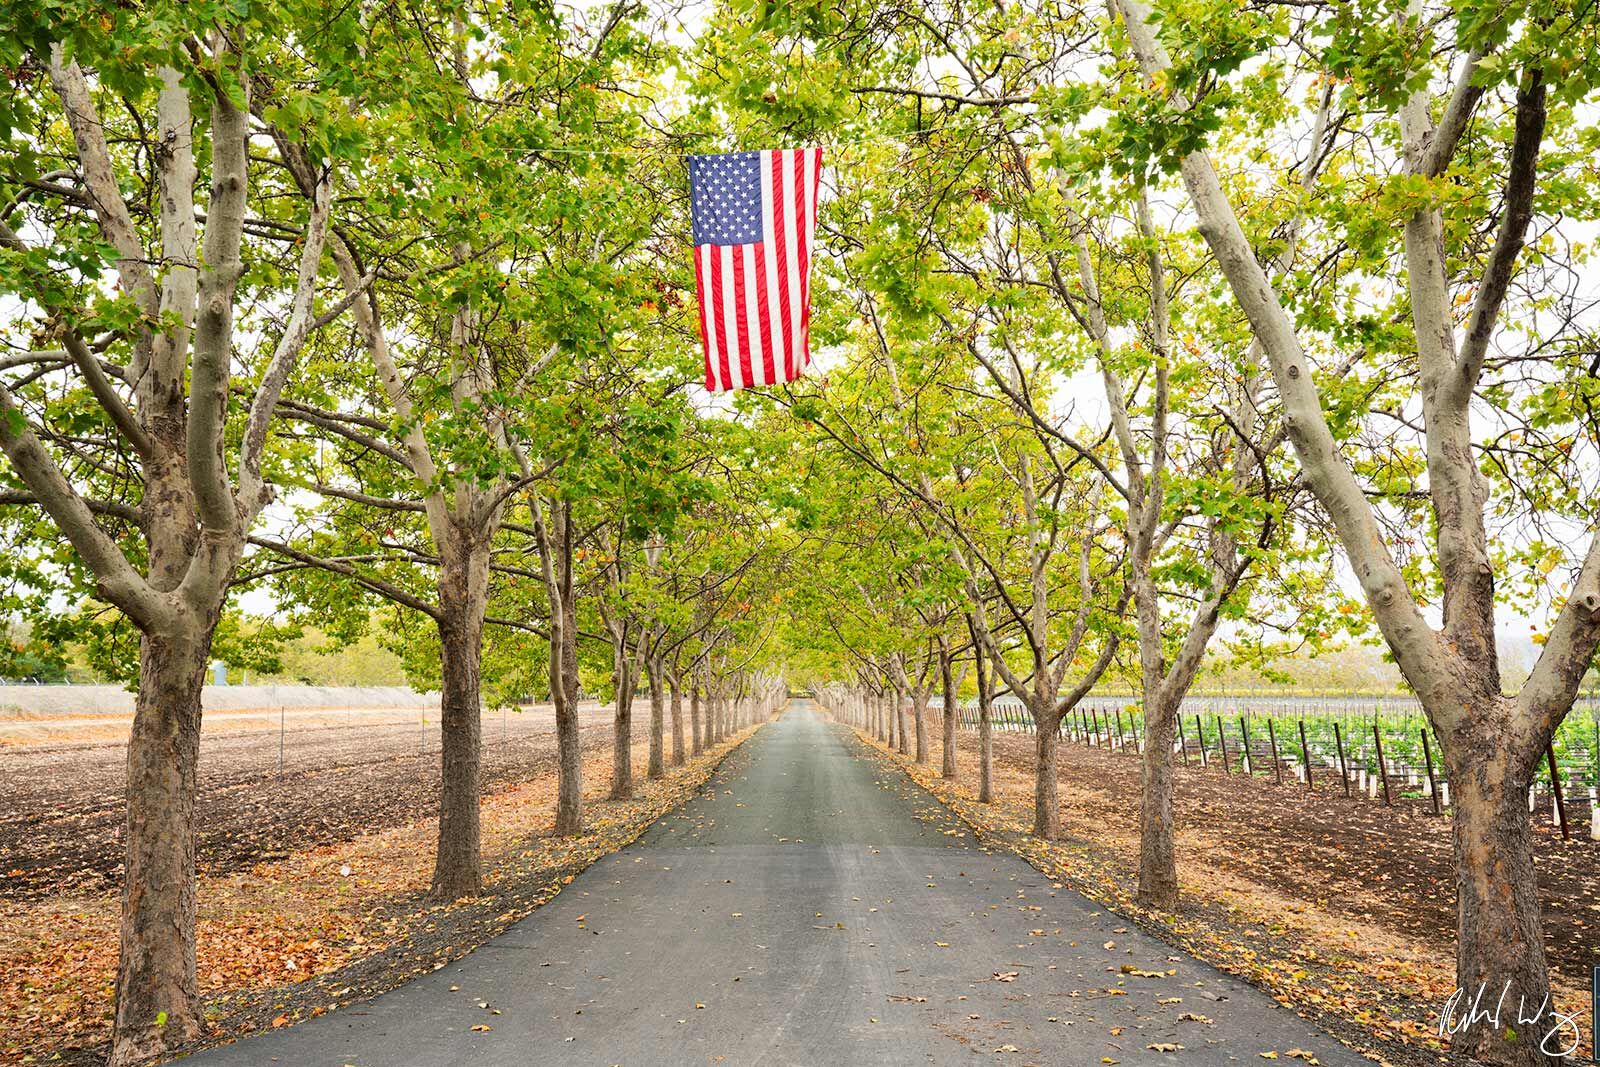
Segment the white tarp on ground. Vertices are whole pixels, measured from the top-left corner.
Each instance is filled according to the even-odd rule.
[[[265,685],[211,686],[204,686],[202,707],[208,712],[289,709],[438,708],[440,699],[439,692],[419,693],[407,687],[331,687],[296,685]],[[119,685],[64,685],[0,685],[0,718],[21,718],[82,715],[132,715],[135,694]]]

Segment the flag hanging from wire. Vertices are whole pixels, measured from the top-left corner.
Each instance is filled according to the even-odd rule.
[[[688,156],[697,288],[708,390],[718,392],[791,381],[801,376],[809,364],[809,271],[822,157],[821,147]]]

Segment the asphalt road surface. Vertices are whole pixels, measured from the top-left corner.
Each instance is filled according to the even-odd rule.
[[[468,957],[371,1001],[183,1060],[186,1065],[429,1067],[448,1065],[823,1065],[969,1063],[981,1056],[997,1064],[1261,1064],[1260,1053],[1304,1051],[1329,1066],[1366,1062],[1262,994],[1175,950],[1069,890],[1059,889],[1017,857],[987,852],[923,790],[866,757],[848,734],[798,701],[732,755],[699,795],[663,819],[635,844],[596,863],[550,903]]]

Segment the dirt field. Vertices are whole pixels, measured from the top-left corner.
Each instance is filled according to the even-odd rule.
[[[197,820],[199,865],[203,873],[224,873],[311,847],[430,817],[437,806],[439,728],[437,712],[290,712],[286,713],[281,741],[277,716],[244,715],[213,721],[202,736]],[[120,885],[125,749],[122,740],[0,747],[0,900],[113,889]],[[486,794],[554,771],[553,715],[548,707],[517,713],[488,713],[484,719],[483,788]],[[587,704],[581,711],[583,748],[592,752],[611,744],[611,710]],[[649,707],[635,704],[635,737],[644,737]]]
[[[653,781],[644,777],[648,748],[644,721],[636,716],[633,751],[637,792],[629,801],[607,800],[611,755],[609,723],[586,728],[583,772],[586,833],[561,839],[551,834],[557,782],[553,756],[523,781],[508,781],[517,748],[523,768],[540,766],[538,752],[553,750],[553,736],[512,736],[499,757],[491,730],[485,744],[498,785],[487,787],[482,809],[484,889],[480,897],[441,907],[426,901],[438,830],[434,811],[392,826],[318,844],[297,839],[281,825],[273,831],[294,848],[287,856],[242,865],[236,852],[224,852],[230,867],[203,872],[198,883],[197,959],[208,1033],[201,1044],[336,1010],[456,959],[560,892],[584,866],[626,842],[694,791],[747,732]],[[119,893],[114,886],[80,887],[91,879],[79,879],[79,888],[0,901],[0,1063],[57,1063],[72,1067],[94,1067],[105,1062],[117,952]],[[359,810],[390,818],[399,808],[374,806],[381,799],[365,776],[349,794]],[[288,800],[327,799],[341,788],[334,768]],[[373,765],[395,783],[419,777],[409,754]],[[211,809],[237,817],[239,792],[252,786],[211,792]],[[333,746],[302,739],[326,761]]]
[[[1313,903],[1335,904],[1454,956],[1455,900],[1450,819],[1433,815],[1426,801],[1397,801],[1393,808],[1361,797],[1346,799],[1336,781],[1324,780],[1313,793],[1287,777],[1281,787],[1265,776],[1252,779],[1179,765],[1174,805],[1181,879],[1185,855],[1197,855],[1224,870],[1284,895]],[[1551,967],[1574,982],[1584,980],[1600,962],[1600,844],[1582,835],[1565,842],[1544,818],[1537,818],[1536,855],[1546,919],[1546,941]],[[1137,841],[1140,760],[1135,753],[1116,754],[1068,742],[1061,750],[1063,824],[1075,833],[1097,827],[1115,838]],[[1031,781],[1034,748],[1031,734],[996,734],[996,763]],[[961,738],[973,748],[967,767],[976,765],[975,736]]]

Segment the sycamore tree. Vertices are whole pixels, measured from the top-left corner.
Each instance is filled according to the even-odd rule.
[[[1592,106],[1598,26],[1583,6],[1434,4],[1347,6],[1245,13],[1217,4],[1158,5],[1118,0],[1109,42],[1123,90],[1115,120],[1127,151],[1142,167],[1179,171],[1199,228],[1266,356],[1292,446],[1305,478],[1334,525],[1373,617],[1438,735],[1453,789],[1458,933],[1457,982],[1468,994],[1539,1005],[1550,992],[1525,792],[1600,645],[1600,539],[1594,538],[1595,385],[1571,224],[1594,217]],[[1313,124],[1304,101],[1332,78],[1338,117],[1328,135],[1334,159],[1309,191],[1313,215],[1304,228],[1308,262],[1332,264],[1342,279],[1336,297],[1310,298],[1304,272],[1275,283],[1266,270],[1285,214],[1280,204],[1258,204],[1249,183],[1258,144]],[[1533,617],[1544,649],[1517,691],[1504,689],[1495,636],[1499,610],[1503,604]],[[1528,1064],[1549,1059],[1521,1030],[1474,1024],[1457,1046],[1486,1062]],[[1265,82],[1284,104],[1260,116],[1238,110]],[[1355,355],[1355,374],[1330,373]]]
[[[308,550],[278,539],[263,542],[292,562],[327,569],[432,621],[438,653],[442,727],[440,825],[431,893],[437,900],[475,894],[481,885],[479,810],[481,660],[496,552],[508,513],[573,451],[569,433],[549,433],[542,421],[564,413],[543,398],[566,383],[569,362],[612,358],[644,302],[640,252],[654,217],[647,161],[632,160],[633,183],[621,182],[622,156],[565,154],[562,136],[584,144],[634,144],[643,129],[638,114],[614,106],[613,87],[648,77],[656,56],[623,7],[592,28],[549,19],[532,7],[513,3],[466,15],[451,8],[375,14],[368,30],[371,40],[396,40],[411,55],[407,77],[373,94],[370,133],[388,148],[364,174],[364,198],[342,217],[331,249],[341,282],[354,301],[355,340],[368,372],[351,378],[348,346],[328,346],[318,363],[315,393],[285,407],[291,417],[333,447],[318,452],[306,486],[335,507],[307,517],[317,537]],[[570,706],[562,717],[564,750],[576,742]],[[307,160],[287,152],[291,171],[303,181]],[[540,624],[509,620],[511,626],[547,634]]]
[[[0,20],[13,87],[0,108],[6,146],[0,178],[0,285],[8,304],[0,418],[6,502],[41,514],[72,550],[43,566],[58,588],[108,604],[138,631],[138,695],[129,746],[123,904],[112,1063],[135,1063],[173,1048],[200,1033],[195,950],[194,802],[202,678],[250,532],[276,495],[278,404],[307,340],[334,321],[347,305],[322,276],[332,205],[365,147],[346,102],[365,88],[357,11],[315,12],[318,33],[305,36],[314,12],[297,4],[148,4],[131,7],[75,4],[10,8]],[[285,180],[286,151],[308,160],[301,184]]]

